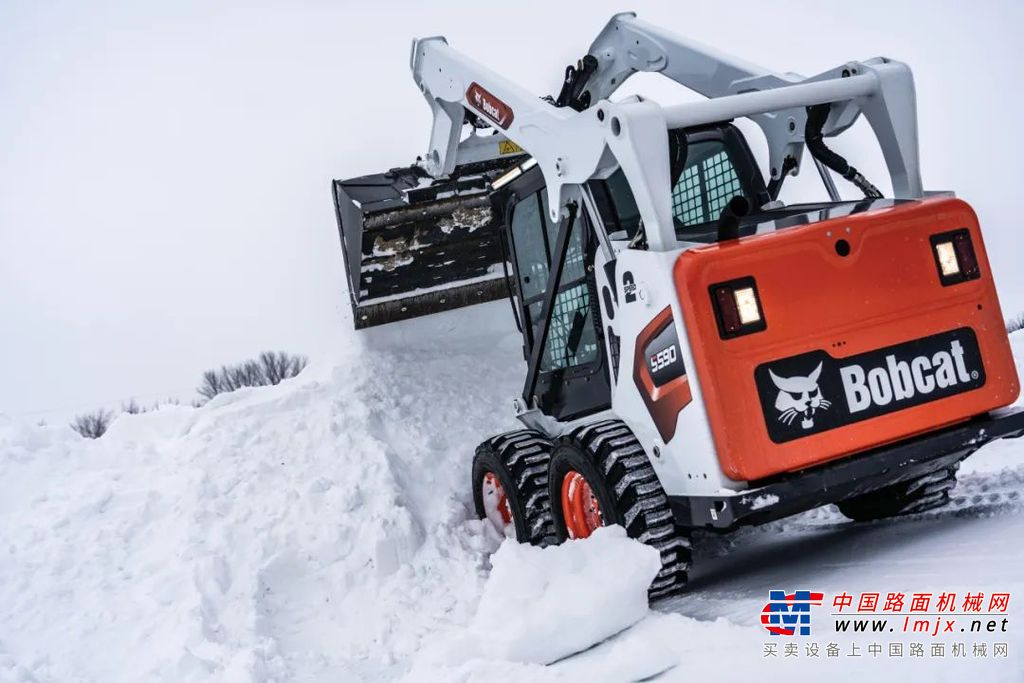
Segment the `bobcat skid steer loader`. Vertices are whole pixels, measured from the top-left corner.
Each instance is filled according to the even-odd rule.
[[[853,521],[921,512],[947,502],[961,461],[988,441],[1024,433],[1024,411],[1007,409],[1019,395],[1019,383],[979,225],[971,206],[949,194],[923,191],[919,165],[914,85],[909,67],[886,57],[847,63],[810,78],[763,70],[620,13],[612,18],[577,65],[569,67],[558,98],[538,98],[455,51],[440,36],[412,42],[412,76],[434,114],[428,151],[414,166],[332,184],[357,328],[508,296],[523,338],[527,380],[513,407],[525,429],[488,438],[476,449],[471,488],[478,514],[521,542],[545,544],[586,537],[598,526],[616,524],[661,552],[662,567],[649,592],[655,598],[683,588],[690,564],[690,531],[762,523],[833,502]],[[893,190],[888,198],[824,142],[849,128],[864,115],[881,146]],[[636,72],[656,72],[708,98],[670,107],[635,97],[611,102],[613,91]],[[787,206],[777,199],[784,183],[809,159],[822,179],[822,201]],[[759,126],[769,148],[766,178],[733,120],[744,116]],[[852,184],[864,198],[845,202],[834,186],[835,175]]]

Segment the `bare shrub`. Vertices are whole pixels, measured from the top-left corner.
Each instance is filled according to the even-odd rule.
[[[123,413],[134,415],[134,414],[138,414],[148,411],[133,398],[126,403],[122,403],[121,409]]]
[[[76,416],[70,425],[75,431],[85,438],[97,439],[105,434],[113,416],[112,412],[102,409],[93,412]]]
[[[269,352],[264,352],[256,359],[252,359],[233,366],[223,366],[218,370],[208,370],[203,374],[202,383],[196,390],[204,400],[209,400],[218,394],[230,392],[245,387],[275,385],[288,378],[297,376],[307,364],[307,358],[300,355],[293,355],[283,352]]]
[[[283,352],[262,352],[259,359],[263,374],[269,384],[275,385],[284,379],[297,376],[306,365],[308,361],[304,356],[290,355]]]
[[[1020,330],[1024,330],[1024,312],[1007,321],[1007,332],[1012,333]]]

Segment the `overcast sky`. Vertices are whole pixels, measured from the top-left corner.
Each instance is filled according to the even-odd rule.
[[[1007,316],[1024,310],[1024,252],[1018,206],[1024,154],[1019,95],[1021,6],[1011,2],[632,2],[399,3],[283,2],[46,2],[3,0],[0,14],[0,412],[33,419],[61,420],[72,413],[135,396],[148,401],[167,395],[189,397],[204,369],[275,348],[316,356],[351,342],[338,236],[329,191],[330,178],[355,176],[409,163],[427,144],[429,114],[407,71],[410,38],[445,33],[451,44],[540,94],[557,92],[565,64],[581,55],[610,15],[623,9],[777,70],[813,74],[846,61],[883,55],[909,62],[916,75],[925,187],[955,190],[975,207],[982,222]],[[879,170],[878,152],[861,149],[862,131],[834,145],[862,170]],[[673,94],[651,79],[640,79],[632,89],[659,96]]]

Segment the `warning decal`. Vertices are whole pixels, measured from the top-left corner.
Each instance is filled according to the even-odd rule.
[[[510,154],[515,154],[522,153],[524,150],[516,143],[510,140],[503,140],[498,143],[499,153],[503,155]]]

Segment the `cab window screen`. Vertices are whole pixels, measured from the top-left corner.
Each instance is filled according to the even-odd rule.
[[[560,290],[555,299],[548,339],[541,360],[541,371],[548,371],[589,364],[597,359],[598,347],[590,307],[589,289],[585,281]],[[571,331],[577,316],[582,316],[582,325],[580,339],[574,352],[568,347]],[[540,306],[538,302],[535,315],[540,316]]]
[[[719,141],[693,142],[689,148],[685,167],[672,191],[672,210],[674,218],[685,227],[716,221],[724,208],[733,197],[744,193],[739,177],[723,142]]]
[[[553,307],[552,318],[547,341],[541,357],[540,369],[545,372],[589,364],[596,360],[599,352],[596,333],[590,309],[590,291],[586,278],[582,217],[577,217],[569,241],[566,257]],[[526,197],[517,204],[512,212],[511,223],[520,287],[529,321],[536,335],[549,273],[550,254],[555,247],[559,225],[548,221],[545,199],[541,191]],[[568,345],[574,324],[581,325],[579,340],[574,352]]]
[[[598,351],[590,306],[590,291],[585,278],[583,234],[582,226],[583,218],[578,216],[569,237],[569,242],[557,294],[553,306],[552,318],[547,341],[541,360],[541,371],[548,371],[588,364],[596,360]],[[582,326],[580,339],[574,353],[569,347],[570,334],[575,320],[582,315]],[[560,225],[547,221],[552,251]],[[547,218],[545,197],[541,194],[542,214]],[[538,305],[537,316],[541,312]]]
[[[678,238],[687,241],[714,242],[716,233],[707,226],[715,223],[728,202],[736,195],[746,195],[748,190],[742,181],[725,142],[721,140],[692,141],[686,150],[686,161],[672,189],[672,212]],[[623,172],[619,168],[606,180],[601,188],[608,200],[606,210],[612,211],[614,220],[606,222],[607,228],[625,230],[627,239],[632,239],[639,228],[640,218],[636,202]]]

